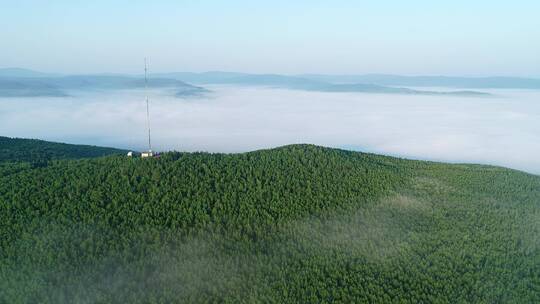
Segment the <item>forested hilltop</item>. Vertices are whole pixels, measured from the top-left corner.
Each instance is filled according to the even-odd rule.
[[[55,159],[69,159],[82,158],[97,157],[115,154],[123,154],[128,152],[120,149],[92,146],[88,145],[77,145],[52,142],[34,139],[13,138],[0,136],[0,162],[15,162],[19,161],[37,163]]]
[[[293,145],[274,149],[240,154],[166,153],[157,159],[130,158],[116,155],[88,159],[47,161],[43,166],[30,166],[26,156],[18,158],[27,162],[4,162],[0,170],[0,303],[197,303],[201,302],[262,303],[540,303],[540,177],[504,168],[474,165],[453,165],[409,160],[307,145]]]

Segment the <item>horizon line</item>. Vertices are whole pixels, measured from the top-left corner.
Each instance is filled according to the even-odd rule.
[[[186,73],[194,74],[217,73],[233,73],[249,75],[270,75],[297,76],[388,76],[411,77],[435,77],[458,78],[469,78],[473,79],[490,78],[504,78],[531,79],[540,80],[540,75],[521,76],[517,76],[498,74],[485,75],[447,74],[411,74],[389,73],[366,72],[364,73],[326,73],[322,72],[310,73],[290,73],[268,72],[246,72],[235,70],[206,70],[202,71],[170,71],[150,72],[149,75],[156,74],[163,74]],[[0,67],[0,70],[17,70],[43,74],[62,76],[89,75],[124,75],[137,76],[145,73],[123,72],[116,72],[112,71],[102,72],[69,72],[47,71],[30,68],[9,66],[5,67]]]

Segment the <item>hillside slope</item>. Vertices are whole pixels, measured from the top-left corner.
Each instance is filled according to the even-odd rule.
[[[99,157],[114,154],[124,154],[128,152],[120,149],[92,146],[88,145],[78,145],[59,143],[33,139],[12,138],[8,137],[0,136],[0,163],[5,162],[39,162],[57,159],[73,159],[80,158]]]
[[[408,160],[306,145],[293,145],[280,148],[241,154],[167,153],[158,159],[143,159],[118,156],[79,160],[58,160],[38,168],[24,167],[8,174],[0,174],[0,302],[13,303],[39,302],[44,303],[168,303],[201,302],[250,303],[256,302],[293,303],[333,302],[380,303],[540,303],[540,177],[502,168],[473,165],[452,165]]]

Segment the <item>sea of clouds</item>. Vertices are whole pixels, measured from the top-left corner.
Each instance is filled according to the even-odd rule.
[[[241,152],[296,143],[307,143],[411,158],[453,162],[467,162],[500,165],[540,174],[540,90],[490,90],[494,97],[471,97],[312,92],[256,87],[211,86],[212,93],[205,97],[174,98],[169,90],[150,90],[150,110],[153,148],[159,151],[173,150],[186,151]],[[63,142],[99,145],[141,150],[146,148],[146,108],[143,90],[131,91],[71,92],[71,97],[55,98],[0,98],[0,135],[14,137],[36,138]]]

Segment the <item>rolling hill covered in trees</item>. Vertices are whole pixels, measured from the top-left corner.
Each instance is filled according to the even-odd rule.
[[[8,158],[0,168],[0,303],[174,303],[197,302],[250,303],[315,303],[319,302],[372,303],[540,303],[540,177],[499,167],[423,162],[307,145],[292,145],[279,148],[239,154],[166,153],[156,160],[113,155],[96,158],[48,160],[43,166],[30,166],[34,154]],[[73,155],[66,146],[55,146],[62,150],[61,155]],[[36,152],[46,143],[34,141]]]

